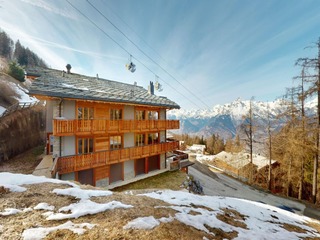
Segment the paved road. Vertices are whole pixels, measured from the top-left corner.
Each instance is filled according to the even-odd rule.
[[[262,202],[270,205],[279,207],[283,206],[288,207],[294,210],[297,214],[309,216],[315,218],[320,219],[320,213],[314,209],[312,209],[299,202],[277,196],[255,189],[220,172],[213,172],[209,170],[206,166],[196,161],[194,165],[189,168],[189,173],[199,180],[203,187],[204,192],[206,195],[217,196],[225,196],[245,199],[255,201]]]

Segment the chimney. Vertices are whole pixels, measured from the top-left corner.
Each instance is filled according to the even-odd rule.
[[[154,85],[152,81],[150,81],[150,85],[148,87],[148,92],[150,95],[154,95]]]
[[[66,65],[67,71],[67,73],[70,74],[71,72],[70,73],[71,68],[72,68],[70,64],[68,64]]]

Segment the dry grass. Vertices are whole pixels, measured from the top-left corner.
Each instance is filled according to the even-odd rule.
[[[247,216],[241,214],[235,210],[227,208],[223,208],[225,209],[221,209],[225,213],[221,214],[218,214],[217,217],[220,221],[228,223],[228,224],[233,226],[238,227],[245,229],[248,229],[246,224],[244,222],[247,217]]]
[[[186,173],[185,173],[181,171],[174,171],[172,172],[167,172],[151,177],[120,187],[113,189],[113,191],[121,192],[122,191],[132,190],[151,189],[164,189],[181,190],[180,186],[186,178]]]
[[[157,218],[173,216],[176,212],[172,209],[168,208],[155,208],[155,206],[167,206],[167,204],[159,200],[141,196],[129,195],[121,193],[114,193],[113,195],[105,197],[98,197],[90,199],[96,202],[107,202],[115,200],[120,201],[125,204],[130,204],[135,207],[127,209],[117,209],[103,212],[93,215],[84,216],[77,219],[70,219],[75,223],[83,223],[85,222],[97,225],[92,229],[87,231],[82,235],[75,234],[68,230],[62,230],[54,231],[44,239],[142,239],[202,239],[203,236],[210,237],[208,234],[204,233],[175,220],[169,224],[162,223],[157,227],[152,230],[124,230],[123,227],[130,221],[138,217],[149,216],[153,216]],[[50,192],[55,188],[63,188],[67,186],[47,183],[33,185],[27,185],[28,191],[21,193],[2,193],[0,200],[0,212],[8,207],[12,207],[20,209],[35,207],[38,203],[43,202],[53,205],[58,209],[62,207],[78,201],[72,197],[64,196],[59,196]],[[57,226],[66,222],[66,220],[52,221],[48,221],[41,215],[46,210],[26,212],[15,215],[0,217],[0,225],[2,225],[2,231],[0,228],[0,239],[20,239],[23,231],[27,229],[40,226],[45,227]]]
[[[214,235],[199,230],[175,220],[169,223],[163,223],[151,230],[146,230],[132,229],[126,230],[122,227],[135,218],[142,217],[153,216],[157,219],[164,217],[175,216],[176,212],[173,208],[168,208],[169,204],[162,201],[144,196],[131,195],[118,192],[114,192],[111,196],[93,197],[90,200],[99,203],[104,203],[112,201],[119,201],[125,204],[130,204],[134,208],[110,210],[93,215],[88,215],[80,217],[76,219],[70,219],[74,223],[86,223],[97,224],[94,228],[88,230],[82,235],[75,234],[68,230],[58,230],[49,234],[45,239],[64,239],[68,240],[77,239],[157,239],[161,240],[174,239],[202,239],[205,237],[209,239],[235,239],[238,235],[238,231],[225,232],[221,229],[212,227],[205,225],[208,231]],[[7,208],[15,208],[19,209],[30,208],[34,208],[39,202],[45,202],[51,205],[55,206],[55,213],[59,208],[80,201],[70,196],[62,196],[52,193],[52,190],[56,188],[65,188],[70,186],[61,184],[45,183],[40,184],[26,185],[27,191],[23,192],[10,192],[3,188],[0,192],[0,212]],[[49,221],[42,215],[46,210],[34,210],[9,216],[0,216],[0,239],[20,239],[24,230],[37,227],[53,227],[64,223],[68,220]],[[230,225],[246,229],[248,229],[244,221],[247,217],[234,210],[228,208],[220,209],[223,213],[218,215],[219,220],[224,222]],[[285,223],[283,227],[289,231],[301,232],[301,230]],[[219,209],[212,209],[202,206],[192,205],[192,207],[205,209],[209,211],[214,211]],[[88,185],[80,187],[87,189],[97,189]],[[198,214],[195,210],[193,214]],[[313,224],[320,228],[318,224]]]
[[[20,97],[8,84],[7,82],[0,81],[0,87],[1,91],[0,98],[0,106],[6,107],[6,108],[18,102],[18,100],[16,100],[16,97]]]
[[[21,174],[31,174],[39,163],[40,163],[42,159],[42,155],[44,150],[44,146],[40,145],[29,150],[12,158],[7,161],[0,163],[0,172],[23,173]]]

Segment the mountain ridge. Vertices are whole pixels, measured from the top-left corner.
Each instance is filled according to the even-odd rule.
[[[211,136],[212,134],[216,134],[225,139],[235,136],[240,126],[244,121],[245,116],[248,115],[251,103],[254,121],[255,121],[259,124],[266,123],[269,119],[273,122],[277,120],[279,124],[283,123],[283,119],[277,119],[277,116],[286,112],[288,108],[288,103],[286,100],[280,99],[270,102],[243,100],[238,98],[232,102],[221,105],[220,104],[216,105],[210,109],[194,110],[178,109],[180,110],[175,109],[168,112],[168,119],[180,119],[180,129],[173,133],[182,134],[201,135],[207,137]],[[310,114],[314,114],[317,103],[316,99],[313,99],[305,104],[306,111]]]

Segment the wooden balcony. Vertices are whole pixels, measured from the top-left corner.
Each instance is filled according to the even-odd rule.
[[[115,121],[101,119],[103,120],[96,119],[88,120],[73,120],[57,119],[53,119],[53,136],[68,136],[80,134],[92,134],[117,133],[134,132],[153,131],[157,131],[171,129],[179,129],[180,125],[178,120],[113,120]]]
[[[168,142],[157,144],[142,146],[138,147],[126,148],[115,150],[104,151],[86,154],[59,157],[56,166],[55,171],[59,172],[59,174],[63,174],[83,170],[88,169],[121,162],[132,159],[137,159],[145,157],[164,153],[166,152],[175,150],[179,148],[179,141],[171,141],[173,142]]]

